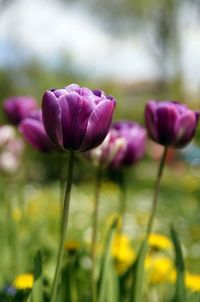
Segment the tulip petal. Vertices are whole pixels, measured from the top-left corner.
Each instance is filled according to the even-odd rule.
[[[102,95],[102,91],[98,89],[95,89],[93,90],[92,91],[95,96],[101,97]]]
[[[28,115],[30,116],[28,117],[39,121],[42,122],[42,110],[36,110],[30,113],[32,114]]]
[[[80,90],[80,95],[83,96],[87,97],[88,95],[88,97],[91,96],[93,97],[94,96],[93,92],[89,89],[85,87],[82,87]]]
[[[159,139],[159,143],[165,145],[173,145],[174,142],[176,138],[176,131],[175,127],[176,121],[178,118],[178,113],[176,109],[173,105],[165,105],[167,104],[162,105],[162,102],[158,107],[156,111],[157,119],[157,128]]]
[[[127,139],[128,144],[124,155],[123,162],[124,164],[129,165],[133,164],[141,158],[142,158],[145,152],[146,142],[146,131],[139,127],[138,132],[131,136],[130,134],[129,139]]]
[[[4,103],[3,107],[9,121],[13,124],[19,124],[24,118],[28,117],[33,110],[36,110],[37,106],[35,99],[34,99],[31,97],[20,96],[18,97],[12,97],[6,100]]]
[[[156,111],[157,107],[157,106],[156,102],[152,101],[149,101],[146,106],[145,113],[146,126],[148,130],[149,135],[154,141],[158,141],[157,121]]]
[[[181,116],[177,122],[176,127],[176,131],[177,135],[175,145],[177,147],[182,147],[186,145],[192,138],[194,136],[198,120],[197,121],[195,112],[191,111],[188,111],[188,112]]]
[[[67,94],[67,91],[64,89],[57,89],[53,91],[54,95],[58,98],[63,95]]]
[[[63,138],[64,146],[67,150],[70,146],[71,149],[78,149],[82,143],[87,128],[88,120],[93,110],[93,106],[91,104],[86,98],[82,97],[76,92],[71,92],[67,94],[69,95],[64,96],[59,99],[60,104],[62,113],[61,119],[62,123]]]
[[[25,118],[20,124],[19,129],[20,131],[23,135],[27,142],[29,142],[34,148],[43,152],[47,152],[51,150],[52,150],[53,146],[46,134],[45,130],[41,121],[35,120],[31,118]]]
[[[74,91],[79,92],[81,88],[78,84],[72,84],[65,86],[65,89],[68,91]]]
[[[92,148],[94,148],[101,144],[108,132],[112,118],[113,112],[115,105],[115,101],[106,100],[101,102],[96,106],[91,115],[88,121],[87,129],[85,135],[84,139],[80,148],[80,151],[86,151]]]
[[[130,165],[134,163],[138,160],[144,155],[146,143],[146,130],[138,124],[134,122],[128,121],[120,121],[115,123],[114,123],[112,127],[117,131],[120,136],[121,137],[125,139],[126,143],[126,147],[123,151],[123,155],[121,159],[121,163],[119,164]]]
[[[61,123],[61,111],[59,103],[56,97],[53,92],[49,91],[46,91],[43,97],[42,105],[43,121],[46,132],[52,142],[61,147],[63,146],[62,130]]]

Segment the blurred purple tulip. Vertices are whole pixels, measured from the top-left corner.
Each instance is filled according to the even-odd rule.
[[[91,160],[94,165],[101,165],[105,167],[117,168],[121,168],[122,166],[131,165],[143,157],[145,151],[146,139],[146,130],[142,127],[136,123],[128,121],[120,121],[122,122],[117,122],[112,125],[107,136],[101,145],[96,148],[86,152],[86,157]]]
[[[16,125],[20,123],[23,119],[29,116],[32,111],[37,109],[37,104],[35,99],[31,97],[21,96],[17,97],[11,97],[6,100],[5,101],[3,107],[6,115],[9,122]]]
[[[20,123],[19,128],[20,131],[23,135],[26,141],[31,144],[34,148],[42,152],[49,152],[56,149],[48,137],[45,131],[44,126],[42,120],[42,113],[39,109],[38,111],[33,111],[28,118],[26,118]]]
[[[101,144],[108,132],[116,102],[112,96],[107,96],[103,91],[97,90],[93,91],[87,88],[79,86],[75,84],[72,84],[62,89],[57,89],[49,90],[44,93],[42,104],[43,120],[46,131],[51,141],[61,149],[67,150],[84,151],[94,148]]]
[[[94,164],[92,165],[98,166],[100,165],[106,167],[110,166],[117,167],[120,163],[122,157],[126,148],[126,140],[120,136],[119,136],[118,132],[114,129],[110,129],[108,134],[102,144],[101,144],[96,148],[92,149],[89,151],[85,153],[86,158],[90,160]]]
[[[164,102],[149,101],[146,106],[145,115],[146,125],[150,138],[154,141],[160,144],[165,146],[169,146],[177,148],[181,148],[188,144],[192,139],[194,137],[199,118],[199,113],[191,110],[187,108],[187,106],[175,101],[162,101]]]
[[[141,126],[135,122],[127,121],[119,121],[121,122],[117,122],[112,125],[112,129],[115,129],[118,133],[118,135],[126,141],[126,148],[123,153],[123,155],[120,160],[120,165],[131,165],[141,159],[144,155],[146,144],[146,137],[147,137],[145,128]]]

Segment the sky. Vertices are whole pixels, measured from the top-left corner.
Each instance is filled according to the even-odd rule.
[[[37,58],[46,64],[56,65],[62,55],[69,56],[73,60],[75,67],[95,77],[124,81],[137,81],[155,79],[158,77],[156,66],[147,46],[145,38],[141,33],[119,37],[113,36],[99,27],[99,23],[82,7],[77,5],[69,6],[60,4],[54,0],[17,0],[11,5],[6,7],[0,14],[0,65],[14,65],[27,60],[31,57]],[[196,20],[195,11],[188,12],[187,6],[183,11],[182,24],[180,33],[183,41],[181,59],[183,66],[184,78],[186,83],[190,88],[199,90],[200,84],[200,25]],[[185,41],[187,36],[187,44]]]

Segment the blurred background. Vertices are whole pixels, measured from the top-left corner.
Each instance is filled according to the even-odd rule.
[[[113,94],[117,100],[115,119],[128,119],[135,120],[143,124],[143,113],[145,104],[148,99],[177,99],[196,109],[200,108],[199,96],[200,90],[200,2],[196,0],[68,0],[0,0],[0,102],[11,95],[30,95],[36,97],[40,105],[44,90],[55,87],[61,87],[73,82],[93,88],[103,89],[109,94]],[[200,259],[200,178],[199,162],[200,154],[198,145],[200,136],[198,132],[195,144],[178,156],[172,152],[169,157],[162,186],[156,224],[156,229],[167,233],[169,223],[174,220],[182,235],[181,239],[188,247],[188,264],[198,272]],[[57,158],[41,154],[28,147],[24,161],[26,165],[22,178],[28,183],[22,192],[28,215],[29,229],[22,223],[20,238],[24,248],[32,246],[28,256],[32,257],[38,245],[46,252],[46,258],[51,257],[52,247],[56,253],[56,245],[51,236],[56,236],[58,229],[54,227],[58,222],[55,213],[59,213],[58,203],[59,197],[59,185],[51,180],[56,180],[58,173]],[[145,159],[129,172],[127,177],[128,185],[128,205],[126,230],[132,238],[144,232],[149,212],[160,151],[158,146],[150,144]],[[91,181],[94,170],[84,170],[88,164],[80,160],[76,167],[75,180],[79,186],[74,188],[74,201],[72,209],[70,238],[90,240],[90,224],[92,201]],[[101,220],[116,209],[118,190],[112,175],[107,175],[102,196],[102,205]],[[21,218],[17,200],[13,204],[13,217],[18,222]],[[18,174],[9,182],[10,190],[8,197],[16,188]],[[30,267],[29,257],[23,262],[23,267]],[[1,110],[1,123],[6,120]],[[1,270],[6,272],[6,260]],[[46,223],[44,216],[50,219]],[[20,265],[18,271],[22,270]]]
[[[122,117],[126,117],[128,107],[151,97],[158,98],[178,98],[188,102],[198,100],[200,88],[200,38],[200,5],[198,0],[134,0],[79,0],[59,0],[0,0],[0,81],[1,99],[13,94],[32,94],[38,97],[39,103],[44,89],[57,86],[61,86],[73,81],[84,83],[88,82],[92,87],[100,86],[111,92],[115,93],[120,105],[123,104],[123,110]]]

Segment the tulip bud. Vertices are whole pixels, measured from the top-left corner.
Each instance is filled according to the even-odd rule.
[[[32,111],[36,110],[37,106],[35,99],[31,97],[20,96],[18,97],[12,97],[6,100],[5,101],[3,107],[6,115],[9,122],[16,125],[20,123],[23,119],[29,116]]]
[[[199,113],[191,110],[185,105],[178,102],[172,101],[165,101],[161,102],[149,101],[146,106],[145,115],[146,125],[150,138],[157,143],[166,146],[170,146],[176,148],[181,148],[187,145],[192,139],[194,137],[199,118]]]
[[[42,114],[40,110],[31,113],[30,117],[27,118],[22,121],[19,126],[19,130],[23,135],[26,141],[31,144],[34,148],[42,152],[49,152],[55,149],[54,145],[52,143],[47,136],[43,125],[42,118]]]
[[[115,99],[111,96],[107,96],[103,91],[95,90],[93,91],[87,88],[86,88],[73,84],[61,89],[55,89],[46,91],[43,97],[42,105],[43,119],[45,129],[47,134],[53,143],[61,149],[64,150],[85,151],[96,147],[102,143],[108,132],[112,118],[113,113],[115,106]]]

